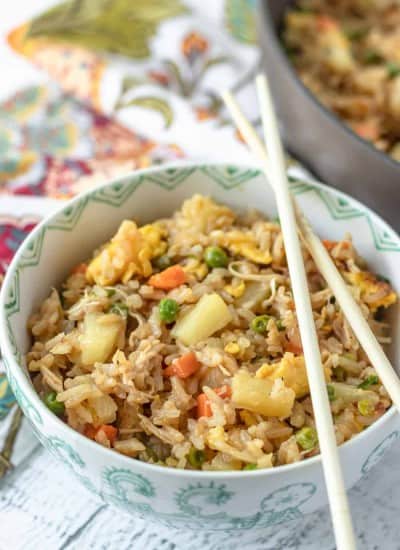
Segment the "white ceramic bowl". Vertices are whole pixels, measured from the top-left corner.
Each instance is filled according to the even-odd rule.
[[[9,380],[20,405],[42,444],[72,471],[87,488],[108,502],[121,506],[124,510],[180,528],[219,530],[262,528],[289,520],[315,510],[327,503],[320,458],[316,457],[297,464],[267,470],[223,473],[174,470],[140,462],[106,449],[75,432],[55,416],[44,406],[33,388],[26,370],[24,357],[30,343],[26,325],[28,317],[48,294],[51,287],[61,283],[73,265],[87,258],[97,246],[112,235],[123,218],[132,218],[143,223],[168,215],[180,206],[182,201],[197,192],[210,195],[236,209],[255,207],[272,217],[276,215],[273,195],[263,176],[256,167],[216,165],[181,165],[139,171],[77,197],[38,226],[23,243],[8,271],[1,295],[1,346]],[[358,250],[367,260],[372,269],[390,278],[399,293],[400,289],[400,239],[390,227],[367,208],[351,198],[325,186],[301,182],[292,182],[292,190],[322,238],[341,239],[346,231],[352,234]],[[399,423],[392,408],[371,427],[340,448],[346,483],[349,488],[375,464],[399,434]],[[397,333],[390,358],[399,366],[400,337]],[[398,322],[398,312],[392,317]]]

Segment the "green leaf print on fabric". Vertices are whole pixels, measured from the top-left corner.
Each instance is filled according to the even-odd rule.
[[[173,120],[173,113],[172,109],[167,101],[158,97],[152,96],[146,96],[142,97],[137,97],[122,104],[119,108],[124,108],[132,106],[142,107],[143,108],[153,110],[157,112],[162,115],[165,127],[168,128],[171,124]]]
[[[150,55],[149,42],[156,32],[159,24],[164,20],[186,12],[187,8],[178,0],[112,0],[70,0],[52,8],[36,18],[32,19],[28,33],[28,38],[45,37],[95,50],[123,55],[134,58],[146,58]]]
[[[225,17],[226,25],[230,33],[239,41],[251,44],[255,44],[257,40],[255,18],[256,0],[225,0]]]

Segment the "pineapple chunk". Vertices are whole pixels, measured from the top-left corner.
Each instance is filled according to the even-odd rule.
[[[219,330],[223,328],[231,321],[232,317],[229,309],[221,297],[217,293],[204,295],[190,311],[178,320],[172,331],[172,336],[179,340],[184,344],[190,346],[204,340]]]
[[[303,397],[309,393],[309,387],[305,363],[303,356],[295,356],[294,354],[287,352],[280,362],[275,364],[264,364],[257,370],[256,375],[257,378],[267,378],[271,380],[282,379],[285,385],[286,386],[294,390],[297,398]],[[331,377],[329,368],[325,368],[325,377],[328,383]]]
[[[86,314],[83,324],[83,332],[80,337],[81,359],[82,364],[87,365],[92,365],[97,362],[105,362],[115,350],[120,336],[124,328],[125,323],[123,318],[119,315],[98,313],[93,312]]]
[[[261,366],[256,373],[256,377],[261,379],[266,378],[270,380],[275,380],[281,378],[286,386],[292,389],[295,393],[297,398],[301,398],[309,393],[309,388],[305,364],[303,356],[295,356],[290,353],[286,353],[280,362],[276,364],[268,365],[266,364]]]
[[[288,388],[283,385],[277,389],[276,386],[280,382],[267,379],[257,378],[245,371],[239,371],[234,376],[232,380],[232,401],[237,408],[241,408],[267,416],[285,418],[291,415],[295,398],[295,392],[290,388]]]

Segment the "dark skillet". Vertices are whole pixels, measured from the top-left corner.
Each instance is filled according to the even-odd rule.
[[[297,76],[286,55],[279,38],[284,11],[294,2],[290,0],[260,0],[258,22],[261,42],[263,49],[263,63],[269,77],[286,145],[291,152],[321,180],[343,190],[356,197],[376,211],[392,224],[396,230],[400,231],[400,163],[395,161],[352,132],[335,114],[325,108],[303,84]]]

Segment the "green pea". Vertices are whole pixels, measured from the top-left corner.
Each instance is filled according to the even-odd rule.
[[[246,464],[243,468],[243,470],[253,470],[257,469],[257,465],[254,463],[248,463],[250,464]]]
[[[351,40],[357,41],[365,37],[368,33],[368,29],[364,28],[353,28],[355,29],[350,29],[345,32],[346,36]]]
[[[375,409],[375,408],[372,402],[368,399],[360,399],[362,400],[358,401],[357,406],[358,410],[362,416],[368,416],[372,415]]]
[[[280,330],[280,332],[285,330],[285,326],[284,326],[282,321],[279,319],[276,320],[276,325],[279,332]]]
[[[176,318],[179,311],[179,305],[174,299],[165,298],[160,301],[159,306],[159,316],[161,320],[166,323],[170,323],[174,322]]]
[[[205,249],[204,255],[204,259],[207,265],[212,268],[217,268],[226,267],[229,261],[227,255],[223,249],[219,247],[215,246],[211,246]]]
[[[105,289],[106,291],[107,297],[111,297],[115,295],[116,291],[115,289],[111,288],[107,288]]]
[[[390,79],[395,78],[400,75],[400,66],[398,63],[394,62],[389,62],[386,67],[387,68],[387,72]]]
[[[158,257],[153,260],[153,264],[158,270],[162,271],[166,269],[171,266],[171,259],[168,255],[163,255]]]
[[[150,447],[146,447],[146,454],[148,458],[153,460],[155,462],[159,461],[157,453]]]
[[[251,322],[250,326],[253,331],[260,334],[265,333],[267,330],[267,326],[270,319],[270,316],[266,315],[262,315],[255,317]]]
[[[364,54],[364,58],[363,60],[365,64],[376,64],[383,60],[382,59],[381,55],[377,51],[373,50],[366,50]]]
[[[200,468],[204,462],[205,460],[205,455],[204,451],[192,447],[189,452],[188,455],[188,460],[191,465],[196,468]]]
[[[379,379],[377,375],[370,375],[362,382],[358,385],[358,388],[362,389],[366,389],[373,385],[377,385],[379,383]]]
[[[110,307],[108,311],[109,313],[113,313],[121,316],[127,318],[129,309],[127,305],[121,302],[114,302]]]
[[[63,415],[65,411],[65,407],[64,403],[57,400],[57,394],[54,390],[50,392],[46,393],[43,400],[44,400],[45,405],[47,406],[49,410],[58,416],[62,416]]]
[[[335,390],[333,386],[328,384],[327,387],[327,389],[329,401],[334,401],[336,398],[336,394]]]
[[[317,433],[315,429],[311,427],[304,427],[296,433],[295,436],[297,442],[303,450],[307,450],[307,451],[311,450],[317,446],[318,442],[318,438]]]

